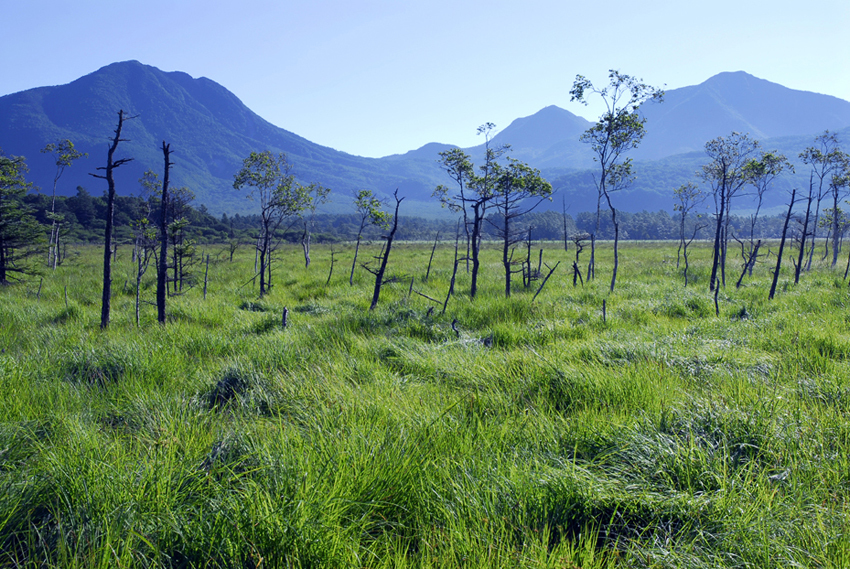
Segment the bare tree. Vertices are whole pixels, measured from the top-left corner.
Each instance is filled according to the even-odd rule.
[[[769,300],[773,299],[775,294],[781,267],[782,257],[784,249],[788,227],[792,211],[795,202],[796,190],[795,188],[792,192],[791,198],[783,227],[779,250],[777,256],[777,262],[774,270],[772,282],[769,294]]]
[[[168,254],[168,230],[169,192],[169,179],[170,170],[173,164],[170,160],[171,150],[170,144],[163,141],[161,147],[164,160],[164,170],[162,188],[160,196],[160,224],[159,228],[160,250],[157,266],[157,286],[156,290],[157,308],[157,318],[159,323],[164,325],[166,321],[167,272]]]
[[[105,329],[108,325],[110,320],[111,296],[111,285],[112,277],[111,273],[113,220],[115,196],[114,170],[119,167],[133,160],[132,158],[115,159],[114,155],[119,143],[128,141],[121,138],[122,129],[125,121],[136,117],[126,117],[123,110],[118,110],[118,122],[112,142],[108,150],[106,167],[97,167],[97,170],[106,172],[102,175],[91,173],[93,177],[106,180],[108,184],[107,205],[104,249],[103,282],[101,321],[101,328]]]
[[[799,283],[800,275],[804,265],[806,250],[806,241],[810,233],[809,228],[809,224],[812,202],[815,196],[813,192],[814,185],[813,182],[814,171],[810,175],[810,180],[807,201],[806,213],[801,225],[801,230],[799,240],[798,260],[795,264],[795,285]]]
[[[382,253],[379,258],[380,260],[380,265],[377,271],[373,271],[375,278],[375,284],[371,303],[370,310],[374,310],[378,303],[386,269],[394,237],[398,227],[398,212],[400,204],[404,198],[398,198],[398,190],[395,190],[393,195],[395,202],[395,206],[394,213],[392,217],[392,226],[390,232],[386,237],[386,242]]]

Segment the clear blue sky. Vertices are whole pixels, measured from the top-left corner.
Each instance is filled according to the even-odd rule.
[[[697,84],[719,72],[741,70],[788,87],[823,93],[850,100],[850,1],[826,0],[809,2],[733,0],[699,1],[669,0],[641,2],[459,0],[295,0],[216,3],[193,0],[81,0],[77,1],[9,0],[3,8],[4,29],[0,37],[0,96],[38,86],[64,84],[112,62],[134,59],[167,71],[178,70],[212,79],[235,93],[247,106],[272,123],[321,144],[361,156],[381,156],[411,150],[431,141],[469,146],[479,143],[475,128],[488,120],[503,128],[513,120],[553,104],[594,120],[600,109],[570,103],[568,92],[577,73],[601,83],[611,67],[667,89]]]

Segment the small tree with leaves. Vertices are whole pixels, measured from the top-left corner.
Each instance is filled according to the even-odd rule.
[[[134,257],[136,265],[135,286],[135,317],[136,325],[139,326],[140,320],[141,283],[150,263],[156,256],[156,248],[158,244],[158,231],[150,219],[153,206],[153,197],[161,192],[162,185],[157,175],[148,169],[139,181],[141,188],[140,196],[143,200],[139,215],[131,223],[134,236]]]
[[[726,253],[729,235],[729,224],[732,200],[739,195],[742,189],[749,181],[749,172],[746,167],[760,147],[759,142],[750,138],[745,134],[734,132],[728,137],[719,137],[706,143],[706,152],[711,161],[702,167],[700,175],[711,188],[715,204],[715,231],[711,274],[709,288],[713,292],[718,284],[718,269],[722,283],[725,287],[725,267]]]
[[[745,275],[752,275],[753,269],[758,259],[761,240],[755,241],[755,229],[766,192],[770,189],[773,182],[783,171],[787,169],[793,172],[793,166],[787,160],[785,156],[773,150],[773,152],[763,152],[759,157],[749,160],[744,166],[744,177],[749,185],[753,188],[756,199],[756,209],[750,217],[750,229],[747,243],[737,237],[736,239],[741,246],[741,252],[743,263],[742,272],[736,284],[736,288],[740,286]]]
[[[821,201],[829,194],[831,177],[840,171],[842,164],[846,159],[846,154],[840,150],[837,134],[826,130],[823,134],[816,136],[814,145],[807,148],[798,155],[804,163],[810,166],[812,177],[818,179],[817,191],[813,193],[816,203],[812,240],[808,253],[808,258],[805,265],[805,271],[810,270],[817,239],[817,229],[819,225]],[[833,207],[838,207],[838,198],[835,194]],[[834,261],[837,261],[837,251],[834,255]]]
[[[191,279],[191,268],[195,261],[196,247],[196,240],[187,238],[187,229],[190,225],[189,217],[190,205],[194,198],[194,194],[188,187],[179,187],[171,190],[169,195],[168,210],[167,238],[170,244],[172,261],[172,289],[173,293],[182,292],[184,285]]]
[[[610,291],[614,290],[619,263],[619,226],[615,209],[610,195],[629,186],[634,178],[631,166],[631,159],[624,157],[625,152],[638,146],[645,134],[645,119],[639,112],[640,106],[649,101],[659,102],[663,100],[663,90],[645,84],[642,80],[610,69],[608,86],[598,89],[585,76],[577,75],[570,92],[571,100],[587,104],[586,98],[589,93],[597,94],[604,102],[606,110],[595,124],[580,137],[581,141],[590,145],[595,155],[594,159],[599,165],[598,176],[593,176],[597,189],[597,217],[595,234],[599,234],[601,203],[604,198],[611,213],[614,232],[614,262]],[[592,268],[589,272],[588,278],[596,271]]]
[[[521,227],[518,232],[512,225],[517,219],[531,211],[544,200],[551,196],[552,187],[541,175],[539,171],[515,159],[509,158],[506,166],[499,166],[494,170],[495,178],[495,190],[493,202],[500,215],[500,224],[495,228],[502,241],[502,262],[505,273],[505,296],[510,298],[512,269],[511,248],[525,232]]]
[[[443,169],[454,179],[458,186],[458,192],[452,195],[450,189],[442,185],[438,186],[432,194],[441,201],[443,206],[457,212],[463,212],[464,230],[467,237],[467,260],[472,260],[470,297],[474,298],[477,294],[480,263],[479,257],[483,223],[488,207],[495,196],[495,185],[497,177],[498,161],[509,149],[509,145],[490,146],[490,134],[496,126],[492,123],[486,123],[478,128],[478,135],[485,135],[485,152],[484,163],[479,167],[480,173],[476,175],[474,167],[467,154],[458,148],[440,153]]]
[[[63,139],[46,145],[40,152],[52,154],[55,161],[56,169],[54,176],[52,191],[51,210],[48,216],[52,223],[48,251],[47,264],[55,270],[58,264],[59,254],[58,255],[60,228],[64,217],[56,213],[56,191],[58,182],[64,171],[68,167],[77,159],[87,157],[87,153],[79,152],[69,139]]]
[[[677,270],[680,266],[680,260],[684,259],[684,268],[683,272],[685,287],[688,283],[689,262],[688,249],[698,233],[708,225],[700,222],[699,214],[688,231],[687,224],[691,212],[705,200],[706,196],[698,186],[689,182],[674,190],[674,209],[679,215],[679,245],[677,251]]]
[[[270,285],[271,265],[271,255],[277,244],[275,235],[279,228],[287,221],[292,225],[304,209],[311,203],[308,190],[296,182],[291,165],[283,153],[276,155],[268,151],[250,153],[243,161],[242,167],[234,176],[234,188],[238,190],[246,187],[250,188],[249,198],[258,200],[260,204],[261,229],[257,245],[259,257],[260,297],[264,295]]]
[[[375,197],[372,191],[363,189],[359,191],[354,197],[354,202],[360,221],[356,241],[349,281],[350,286],[353,286],[353,280],[360,246],[363,233],[367,226],[372,225],[385,229],[388,229],[390,215],[381,209],[382,205],[381,201]]]
[[[302,212],[303,231],[301,241],[303,251],[305,259],[305,267],[309,268],[311,260],[310,256],[311,238],[313,229],[315,225],[315,215],[318,206],[327,202],[330,189],[322,186],[316,183],[312,183],[304,188],[308,198]]]

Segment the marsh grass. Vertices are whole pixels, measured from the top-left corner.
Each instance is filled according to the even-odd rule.
[[[767,302],[768,267],[759,266],[753,279],[721,291],[719,318],[706,286],[709,249],[694,247],[690,287],[684,288],[670,244],[631,244],[623,247],[618,289],[609,294],[604,278],[574,289],[565,270],[555,274],[534,303],[534,287],[503,298],[497,250],[485,246],[480,297],[470,302],[464,270],[447,310],[408,289],[442,300],[449,286],[451,251],[438,249],[428,282],[423,279],[431,246],[402,244],[390,262],[391,278],[375,311],[368,310],[372,276],[360,269],[351,288],[344,270],[326,286],[329,250],[314,246],[313,265],[306,271],[297,249],[283,247],[275,261],[271,293],[260,300],[246,279],[254,265],[247,253],[230,263],[219,256],[211,265],[207,300],[198,289],[169,299],[167,325],[158,326],[154,307],[143,303],[140,327],[135,326],[128,251],[119,253],[112,323],[107,331],[99,330],[98,255],[88,248],[45,278],[39,299],[30,285],[0,288],[0,564],[17,567],[673,567],[850,567],[850,420],[850,293],[838,274],[820,266]],[[604,277],[611,252],[602,245],[597,271]],[[154,291],[146,280],[141,297],[150,303]],[[553,243],[546,260],[565,254]],[[280,325],[283,308],[289,310],[288,327]]]

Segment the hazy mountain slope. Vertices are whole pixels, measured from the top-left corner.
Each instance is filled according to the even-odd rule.
[[[118,157],[134,157],[134,161],[116,172],[119,194],[138,193],[138,179],[147,168],[162,173],[161,141],[172,143],[175,166],[171,174],[175,185],[187,185],[212,212],[255,212],[256,205],[231,187],[234,173],[251,150],[286,152],[301,182],[318,182],[333,189],[330,212],[350,208],[352,191],[368,187],[384,197],[397,188],[408,198],[403,207],[419,216],[450,215],[430,198],[436,185],[452,183],[439,168],[438,153],[453,146],[435,142],[405,153],[374,159],[355,156],[324,147],[271,124],[252,112],[231,91],[207,78],[195,79],[182,72],[167,72],[133,61],[112,64],[66,85],[39,88],[0,97],[0,146],[7,154],[26,155],[31,171],[29,179],[49,192],[55,170],[50,158],[38,151],[48,142],[67,137],[91,155],[68,169],[60,182],[59,193],[72,194],[80,184],[96,195],[105,190],[105,183],[87,175],[105,162],[108,143],[116,124],[118,108],[138,117],[127,122]],[[707,140],[738,130],[764,140],[765,149],[777,148],[797,163],[797,154],[825,129],[841,130],[842,140],[850,143],[850,103],[833,97],[789,89],[742,72],[722,73],[696,86],[670,90],[664,103],[646,106],[647,136],[633,156],[637,180],[630,190],[616,197],[615,205],[630,210],[670,208],[673,188],[692,179],[705,158],[702,150]],[[590,148],[578,139],[592,123],[556,106],[549,106],[530,116],[517,119],[495,135],[491,144],[511,144],[512,156],[540,169],[559,191],[568,194],[574,210],[595,209],[596,198],[589,169],[595,166]],[[776,187],[782,190],[807,185],[808,170],[798,163],[797,175],[783,177]],[[483,157],[483,145],[466,149],[477,165]],[[778,191],[769,199],[769,207],[780,207],[784,192]]]
[[[662,104],[647,104],[643,109],[647,120],[647,135],[633,155],[635,159],[656,159],[686,152],[702,151],[706,142],[719,136],[725,136],[734,131],[746,133],[757,139],[798,135],[813,135],[826,129],[835,130],[850,126],[850,102],[826,95],[790,89],[739,71],[719,74],[698,85],[668,91]]]
[[[298,178],[305,182],[316,181],[334,189],[339,201],[356,189],[367,187],[386,193],[398,187],[405,191],[420,193],[433,182],[417,166],[354,156],[315,144],[301,137],[272,125],[255,114],[225,88],[206,78],[194,79],[182,72],[166,72],[132,61],[112,64],[67,85],[34,89],[0,98],[0,145],[6,153],[26,156],[31,170],[30,179],[46,190],[52,185],[53,168],[49,157],[38,152],[48,141],[68,137],[91,156],[68,169],[60,182],[60,191],[68,195],[79,184],[98,194],[105,184],[86,175],[105,163],[108,140],[113,133],[119,108],[138,117],[127,122],[123,136],[129,140],[119,146],[118,156],[135,158],[133,162],[117,171],[119,192],[127,194],[138,191],[137,180],[146,168],[162,174],[162,157],[158,150],[163,139],[171,143],[175,153],[173,175],[174,184],[190,186],[199,201],[214,211],[248,211],[256,206],[231,187],[233,176],[244,157],[254,150],[286,151]]]

